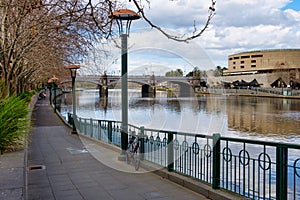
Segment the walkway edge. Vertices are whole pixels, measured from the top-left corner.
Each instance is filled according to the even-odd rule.
[[[26,135],[24,147],[24,161],[23,178],[24,184],[23,195],[23,199],[26,200],[28,199],[28,179],[27,175],[28,157],[28,144],[29,136],[31,133],[30,131],[30,133]],[[37,95],[33,95],[31,98],[30,104],[28,106],[29,110],[28,117],[30,120],[31,122],[32,118],[32,112],[35,107],[36,103],[37,103],[38,97]]]

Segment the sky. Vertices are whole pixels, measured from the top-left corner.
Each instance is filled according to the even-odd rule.
[[[150,28],[148,24],[143,20],[133,21],[129,41],[129,60],[130,70],[136,70],[140,73],[151,74],[160,69],[161,72],[180,67],[187,72],[198,66],[201,70],[215,69],[216,66],[227,67],[227,61],[228,55],[247,51],[271,49],[296,49],[300,47],[300,0],[216,0],[216,13],[208,28],[201,37],[194,40],[188,44],[172,41],[168,39],[160,33]],[[144,10],[146,14],[152,22],[168,31],[168,32],[181,35],[181,34],[192,33],[194,21],[200,28],[204,23],[208,15],[208,8],[211,4],[211,0],[150,0],[150,6],[145,5]],[[114,62],[109,61],[105,62],[106,70],[116,73],[120,67],[120,63],[119,59],[120,51],[113,53]],[[127,0],[127,7],[135,10]]]

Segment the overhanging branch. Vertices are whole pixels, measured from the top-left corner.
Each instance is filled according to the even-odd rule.
[[[143,9],[136,0],[132,0],[138,10],[138,12],[143,18],[151,27],[156,29],[159,31],[169,39],[171,39],[180,42],[187,42],[196,38],[200,37],[203,33],[208,27],[211,21],[215,14],[215,8],[216,0],[211,0],[211,4],[208,9],[208,16],[206,21],[202,28],[198,30],[195,23],[194,24],[194,30],[192,34],[188,35],[179,36],[170,34],[162,28],[159,26],[153,23],[152,22],[146,15]],[[150,3],[147,0],[148,4]],[[131,2],[131,0],[128,1]]]

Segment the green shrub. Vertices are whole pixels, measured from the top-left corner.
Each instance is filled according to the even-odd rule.
[[[27,91],[18,95],[18,96],[20,99],[24,99],[27,103],[30,103],[32,96],[38,93],[36,90],[29,90],[31,91]]]
[[[8,97],[0,101],[0,151],[1,155],[4,151],[6,151],[10,149],[17,148],[24,143],[25,136],[29,131],[30,124],[30,120],[28,117],[29,110],[27,105],[28,103],[26,98],[22,99],[18,97]]]

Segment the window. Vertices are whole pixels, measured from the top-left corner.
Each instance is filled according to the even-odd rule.
[[[234,64],[236,64],[235,60],[233,63]]]
[[[241,56],[242,59],[246,58],[250,58],[250,56]]]
[[[245,62],[246,61],[241,61],[241,64],[244,64]]]
[[[263,55],[252,55],[251,58],[254,58],[263,57]]]
[[[245,66],[241,66],[239,67],[243,69],[244,67]]]
[[[234,67],[233,65],[233,69],[236,69],[235,65]]]
[[[251,67],[256,67],[256,65],[251,65]]]
[[[256,63],[256,60],[251,60],[251,63]]]
[[[232,60],[232,56],[231,58],[228,59],[231,60]]]
[[[238,57],[234,57],[235,60],[240,58]]]

